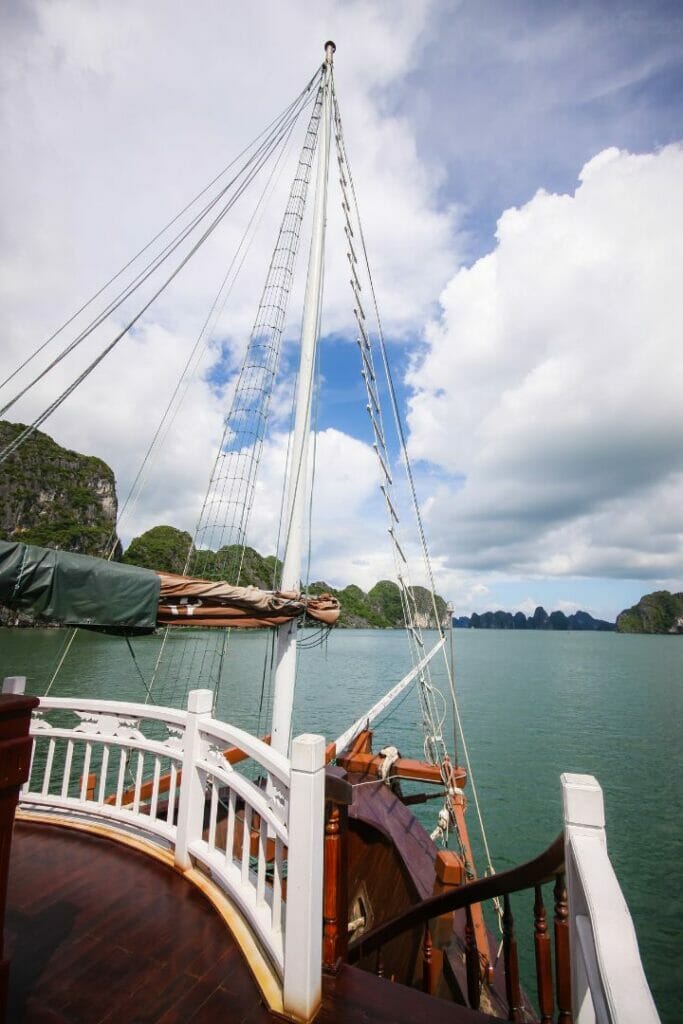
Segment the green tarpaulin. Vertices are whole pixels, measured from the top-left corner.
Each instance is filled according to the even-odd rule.
[[[155,628],[160,588],[160,579],[153,571],[82,555],[23,544],[0,541],[0,603],[16,610],[29,610],[45,618],[66,624],[110,631],[131,632],[150,632]]]

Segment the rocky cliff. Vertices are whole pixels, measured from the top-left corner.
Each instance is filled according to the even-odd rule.
[[[403,624],[403,616],[400,591],[398,585],[392,581],[384,580],[377,583],[367,594],[354,584],[338,591],[323,582],[313,583],[309,589],[315,593],[330,592],[340,600],[341,614],[339,625],[343,627],[400,628]],[[415,603],[415,621],[420,628],[436,628],[437,624],[432,603],[431,594],[426,588],[415,586],[411,590]],[[436,595],[436,607],[440,624],[444,627],[448,622],[448,613],[446,603],[441,596]]]
[[[616,621],[617,631],[621,633],[671,634],[683,634],[683,593],[671,593],[667,591],[659,591],[643,596],[636,605],[621,612]]]
[[[7,460],[0,469],[0,537],[5,540],[22,542],[94,555],[103,555],[113,543],[120,552],[116,535],[117,501],[114,474],[108,465],[100,459],[62,448],[46,434],[36,430],[16,453]],[[4,448],[25,428],[21,425],[0,420],[0,449]]]

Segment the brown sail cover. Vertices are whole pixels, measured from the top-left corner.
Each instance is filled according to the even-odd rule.
[[[335,625],[340,613],[339,601],[330,595],[310,596],[267,592],[253,586],[239,587],[223,582],[214,582],[166,573],[157,573],[161,583],[157,621],[161,625],[176,626],[253,628],[280,625],[305,613],[312,619],[328,625]]]

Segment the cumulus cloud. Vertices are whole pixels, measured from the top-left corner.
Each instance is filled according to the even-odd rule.
[[[323,580],[336,587],[353,582],[367,590],[380,579],[393,575],[393,562],[386,533],[386,523],[379,490],[377,457],[371,446],[330,427],[319,432],[311,442],[309,461],[310,485],[313,489],[310,565],[308,559],[308,540],[306,540],[302,573],[304,580]],[[284,468],[287,457],[287,435],[277,434],[268,439],[264,447],[250,524],[250,542],[261,551],[269,551],[282,550],[283,535],[279,533],[280,503]],[[315,455],[315,471],[311,469]]]
[[[606,146],[615,145],[641,152],[680,139],[680,101],[683,73],[680,57],[683,34],[683,9],[669,0],[620,0],[619,6],[594,0],[573,0],[572,4],[523,0],[503,5],[497,0],[480,0],[460,5],[440,4],[431,23],[424,59],[404,83],[403,101],[418,125],[418,144],[424,153],[436,153],[447,170],[449,186],[468,210],[466,221],[472,232],[471,256],[479,256],[489,250],[491,234],[501,210],[522,203],[540,186],[561,193],[572,188],[577,168]]]
[[[500,576],[632,576],[670,580],[681,568],[681,358],[675,335],[682,308],[676,274],[681,262],[681,150],[675,147],[640,157],[610,148],[585,165],[575,194],[542,192],[500,217],[496,250],[454,274],[465,252],[462,224],[486,223],[500,195],[516,202],[540,182],[554,186],[605,140],[632,138],[624,126],[654,125],[661,141],[665,116],[651,118],[652,96],[632,119],[631,92],[672,68],[673,39],[652,34],[657,17],[645,18],[649,42],[640,60],[629,59],[643,28],[620,25],[613,48],[588,45],[595,27],[589,5],[560,18],[551,5],[541,19],[509,15],[501,34],[497,7],[421,2],[343,2],[231,5],[204,0],[201,17],[180,0],[102,5],[70,0],[34,0],[2,11],[3,222],[0,226],[0,297],[3,309],[2,368],[19,362],[163,224],[294,96],[321,59],[324,39],[337,40],[336,82],[387,334],[409,348],[425,327],[425,349],[411,369],[410,441],[432,539],[439,590],[460,595],[460,606],[489,607]],[[109,461],[125,496],[252,210],[243,203],[196,264],[188,267],[121,345],[44,426],[59,442]],[[294,143],[262,215],[241,275],[135,508],[121,528],[126,539],[162,521],[193,531],[241,356],[244,351],[294,164]],[[337,430],[320,434],[317,484],[325,513],[314,523],[312,573],[336,584],[370,584],[392,572],[371,449]],[[337,191],[332,181],[323,331],[350,335],[353,324]],[[30,421],[97,351],[93,344],[10,414]],[[271,495],[283,477],[284,441],[279,433],[267,443],[259,495]],[[303,244],[285,333],[287,346],[297,337],[307,252]],[[275,501],[256,512],[251,543],[273,551]],[[281,384],[272,402],[278,431],[288,419],[291,378]],[[581,54],[582,84],[569,117],[567,95],[576,85],[576,52]],[[615,31],[612,17],[599,18],[600,41]],[[581,129],[578,110],[591,110]]]
[[[4,329],[2,343],[3,369],[11,370],[157,231],[207,181],[296,95],[321,61],[324,39],[335,38],[338,48],[335,77],[367,237],[384,297],[387,326],[399,335],[419,328],[452,267],[456,225],[452,212],[437,206],[438,172],[427,170],[418,157],[411,125],[386,107],[385,92],[418,61],[430,3],[314,3],[304,0],[283,6],[260,2],[239,8],[207,0],[200,15],[181,2],[139,4],[126,0],[114,8],[72,0],[37,1],[3,10],[2,119],[6,149],[0,271]],[[126,495],[253,207],[242,202],[218,233],[153,306],[129,336],[43,427],[60,443],[105,458],[115,470],[121,498]],[[246,345],[302,138],[299,132],[278,175],[240,278],[217,325],[213,343],[187,391],[187,398],[149,475],[149,484],[122,527],[125,539],[162,520],[192,531],[227,409],[235,370]],[[336,179],[332,174],[324,331],[351,333],[353,317]],[[132,301],[92,340],[11,410],[10,417],[28,423],[45,407],[140,305]],[[297,337],[308,246],[304,239],[285,333],[287,342]],[[273,411],[286,421],[291,381],[277,393]],[[0,406],[12,393],[12,387],[0,393]]]
[[[427,514],[448,563],[461,569],[519,575],[669,578],[683,572],[683,538],[679,513],[683,502],[683,404],[680,398],[683,358],[679,335],[683,309],[679,272],[683,257],[683,147],[670,146],[657,153],[635,155],[609,148],[584,166],[574,195],[538,192],[524,207],[507,210],[498,221],[496,250],[456,274],[441,295],[443,315],[428,326],[426,352],[410,372],[410,445],[413,457],[435,463],[446,476],[431,496]]]

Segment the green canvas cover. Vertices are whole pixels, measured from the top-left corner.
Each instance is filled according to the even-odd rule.
[[[155,628],[160,588],[160,578],[152,571],[84,555],[43,548],[25,544],[0,541],[0,603],[17,610],[30,610],[42,617],[69,625],[126,633],[150,632]]]

